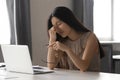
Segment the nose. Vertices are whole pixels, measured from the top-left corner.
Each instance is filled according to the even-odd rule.
[[[54,28],[58,33],[60,31],[59,26],[54,26]]]
[[[59,29],[58,26],[54,26],[54,29],[57,30]]]
[[[53,26],[55,30],[56,28],[57,30],[57,26]]]

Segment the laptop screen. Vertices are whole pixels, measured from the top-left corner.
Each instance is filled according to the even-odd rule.
[[[33,75],[32,63],[30,57],[30,55],[29,50],[27,45],[1,45],[1,48],[3,55],[4,60],[6,65],[6,69],[9,71],[21,72],[26,73],[32,73]]]

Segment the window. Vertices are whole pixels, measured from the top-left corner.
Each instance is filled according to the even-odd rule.
[[[0,44],[10,44],[10,26],[8,12],[7,11],[6,0],[0,0]]]
[[[118,14],[120,14],[120,10],[118,9],[120,9],[120,5],[118,4],[120,4],[120,0],[94,0],[94,13],[93,11],[94,15],[94,19],[93,17],[94,21],[94,32],[97,36],[99,39],[99,40],[104,41],[120,41],[120,37],[119,39],[120,34],[119,27],[120,27],[120,23],[118,19],[120,19],[120,15]]]
[[[113,33],[113,39],[116,41],[120,41],[120,21],[119,23],[120,19],[120,0],[114,0],[113,5],[113,28],[114,26]]]

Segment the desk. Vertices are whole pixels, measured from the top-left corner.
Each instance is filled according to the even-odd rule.
[[[0,80],[118,80],[120,79],[120,75],[118,74],[107,73],[95,72],[83,72],[72,70],[66,70],[56,69],[54,73],[40,74],[35,75],[29,74],[16,73],[3,71],[4,70],[0,70]]]

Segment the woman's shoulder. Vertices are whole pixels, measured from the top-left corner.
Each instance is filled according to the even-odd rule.
[[[93,35],[93,32],[84,32],[82,36],[82,39],[86,40],[87,39],[88,39],[90,35]]]
[[[95,34],[96,33],[90,32],[86,32],[84,35],[83,42],[85,43],[93,41],[97,42],[98,39],[97,38]]]
[[[90,32],[86,32],[84,35],[85,37],[90,38],[96,38],[97,39],[96,35],[94,34],[96,33]]]
[[[97,39],[96,35],[94,34],[96,33],[90,32],[89,34],[89,38],[92,39]]]
[[[96,33],[90,32],[89,36],[87,40],[87,43],[97,46],[98,46],[98,39],[95,34]]]

